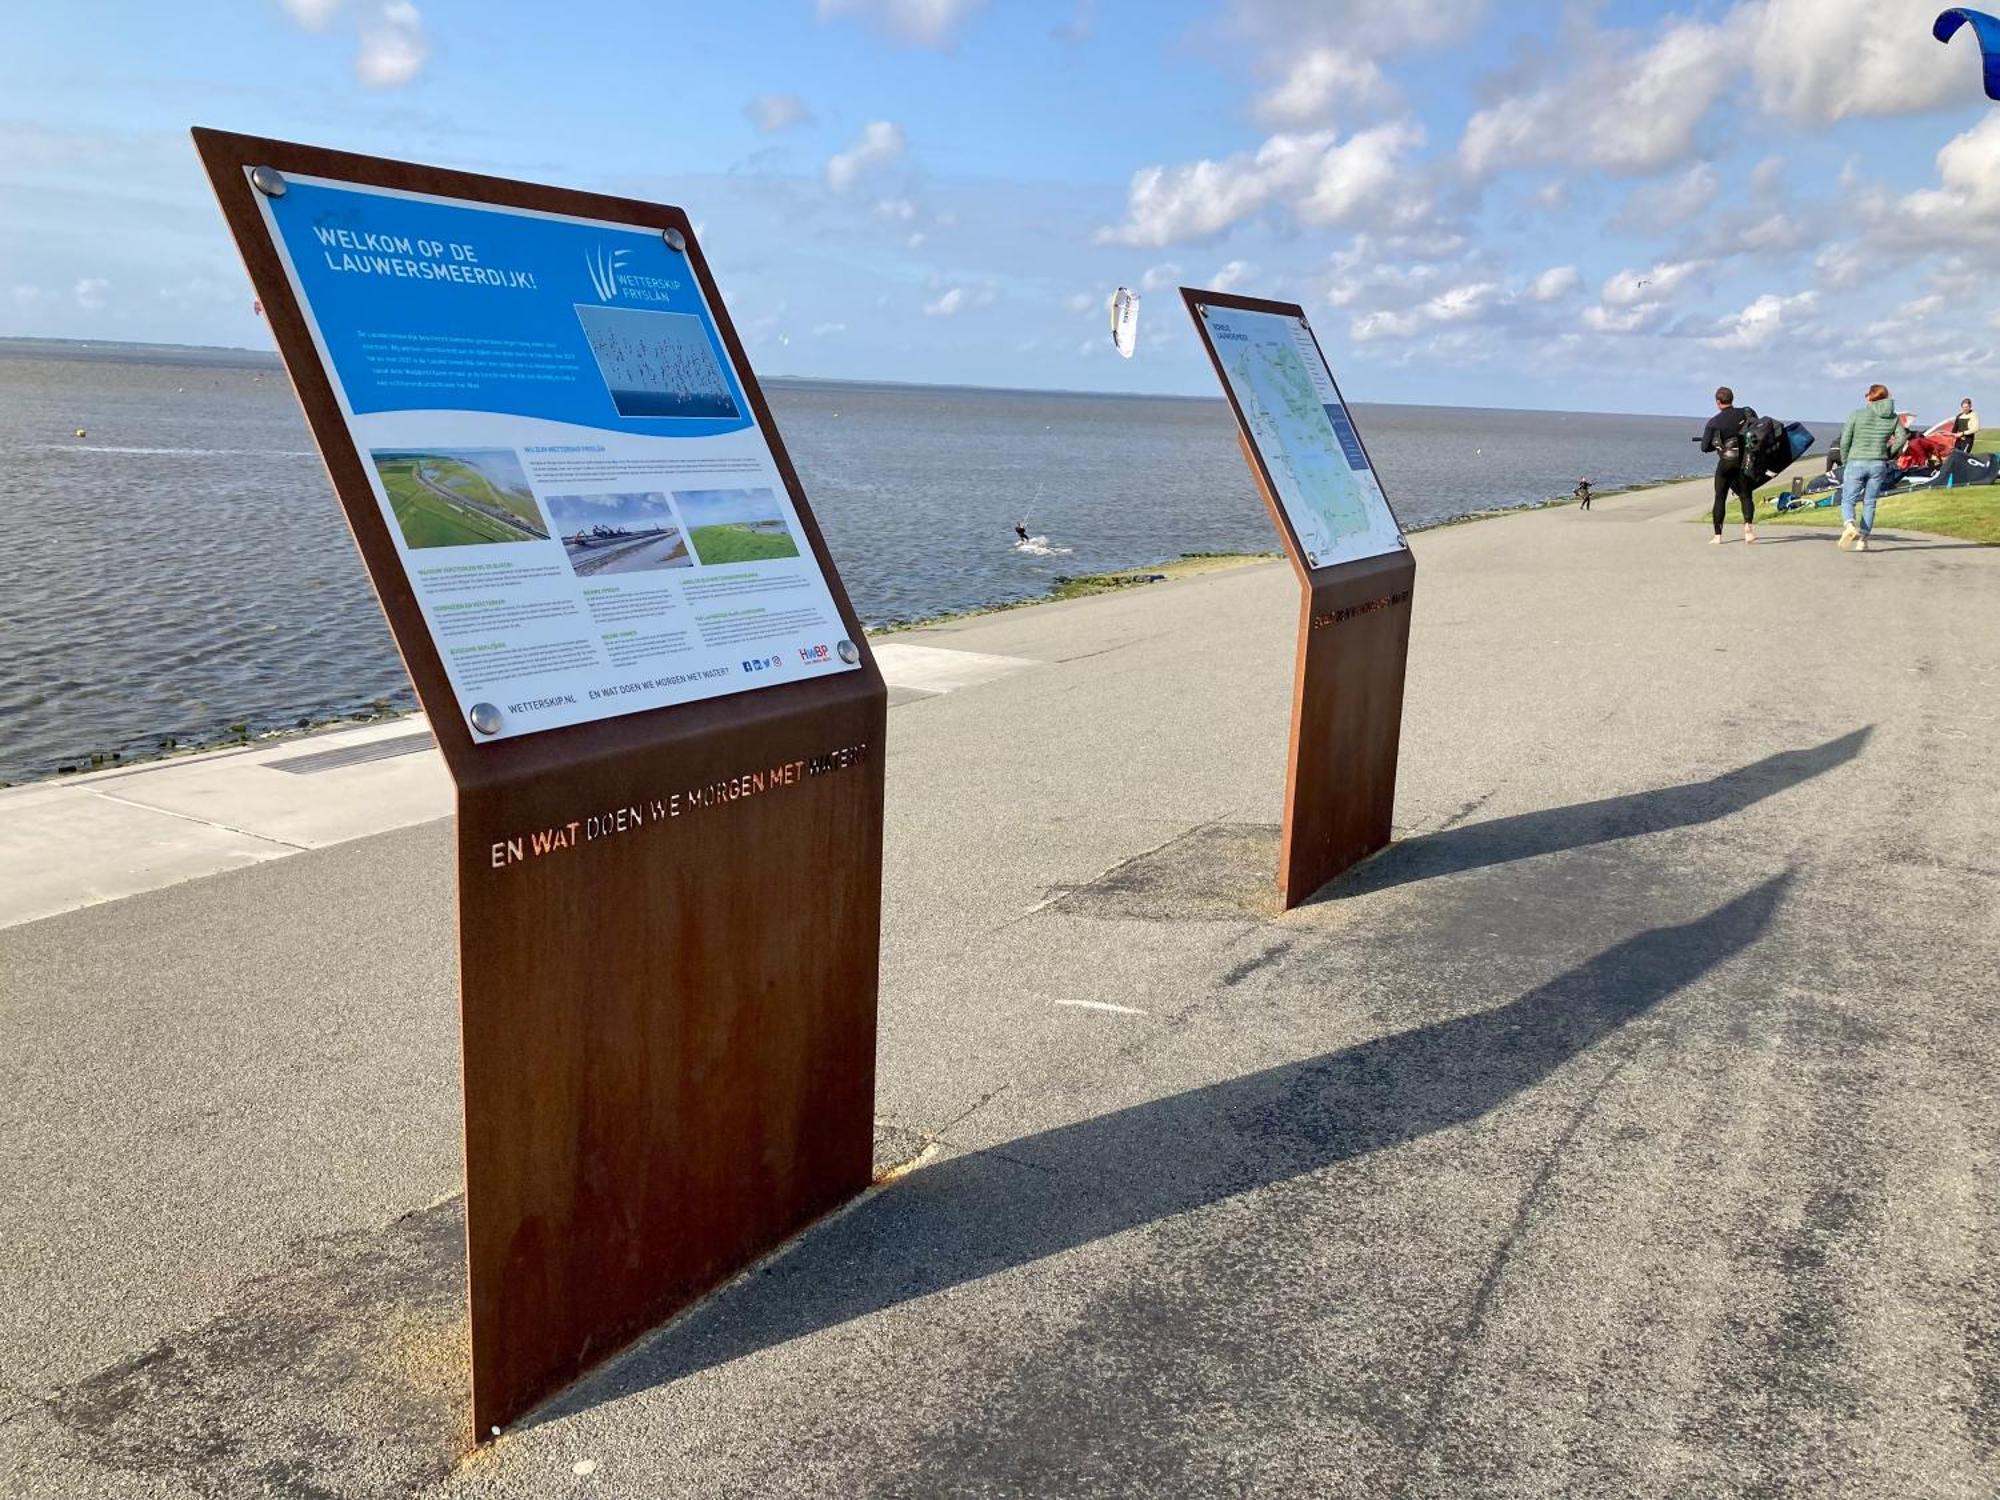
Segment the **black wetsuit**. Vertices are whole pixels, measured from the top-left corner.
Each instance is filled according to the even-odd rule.
[[[1725,444],[1735,440],[1735,451],[1740,455],[1742,448],[1741,440],[1748,420],[1746,412],[1732,405],[1718,410],[1705,426],[1700,442],[1701,452],[1719,454],[1715,473],[1712,518],[1715,534],[1721,535],[1729,496],[1733,491],[1739,498],[1744,524],[1749,526],[1754,520],[1753,486],[1740,458],[1721,455]]]

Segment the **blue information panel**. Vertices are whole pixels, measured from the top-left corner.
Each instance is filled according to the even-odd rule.
[[[473,738],[491,740],[858,668],[859,660],[694,273],[657,230],[293,176],[281,196],[256,195]]]

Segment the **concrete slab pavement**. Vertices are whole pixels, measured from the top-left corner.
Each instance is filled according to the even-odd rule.
[[[892,714],[879,1107],[883,1164],[920,1163],[466,1462],[437,1438],[462,1418],[448,827],[435,821],[11,928],[0,950],[0,1491],[25,1494],[817,1495],[1990,1496],[2000,1469],[2000,1201],[1995,1194],[2000,765],[1979,750],[2000,734],[2000,551],[1916,543],[1855,557],[1817,536],[1711,549],[1685,489],[1422,535],[1396,847],[1294,914],[1270,909],[1296,595],[1278,566],[966,621],[909,643],[1040,662]]]
[[[0,928],[256,863],[452,815],[453,787],[422,714],[417,714],[0,790]],[[898,706],[988,682],[1035,664],[1032,660],[901,642],[883,642],[876,651]]]

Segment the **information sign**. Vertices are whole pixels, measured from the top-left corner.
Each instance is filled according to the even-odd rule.
[[[887,690],[683,208],[199,129],[194,138],[453,783],[472,1430],[483,1439],[867,1187],[872,1157]]]
[[[1197,323],[1221,372],[1245,432],[1269,476],[1274,495],[1309,567],[1318,568],[1396,552],[1407,545],[1312,331],[1302,315],[1196,300]]]
[[[264,180],[248,169],[264,217],[462,715],[479,743],[858,668],[860,662],[700,285],[672,231],[294,174]]]
[[[1278,879],[1280,900],[1287,909],[1309,899],[1343,871],[1385,846],[1391,835],[1415,562],[1302,308],[1295,305],[1184,287],[1181,292],[1236,416],[1243,451],[1302,585]]]

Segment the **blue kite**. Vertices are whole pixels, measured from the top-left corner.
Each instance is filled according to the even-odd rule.
[[[2000,102],[2000,17],[1967,8],[1952,8],[1941,13],[1934,22],[1933,34],[1940,43],[1948,42],[1962,26],[1971,25],[1983,53],[1985,92],[1990,99]]]

